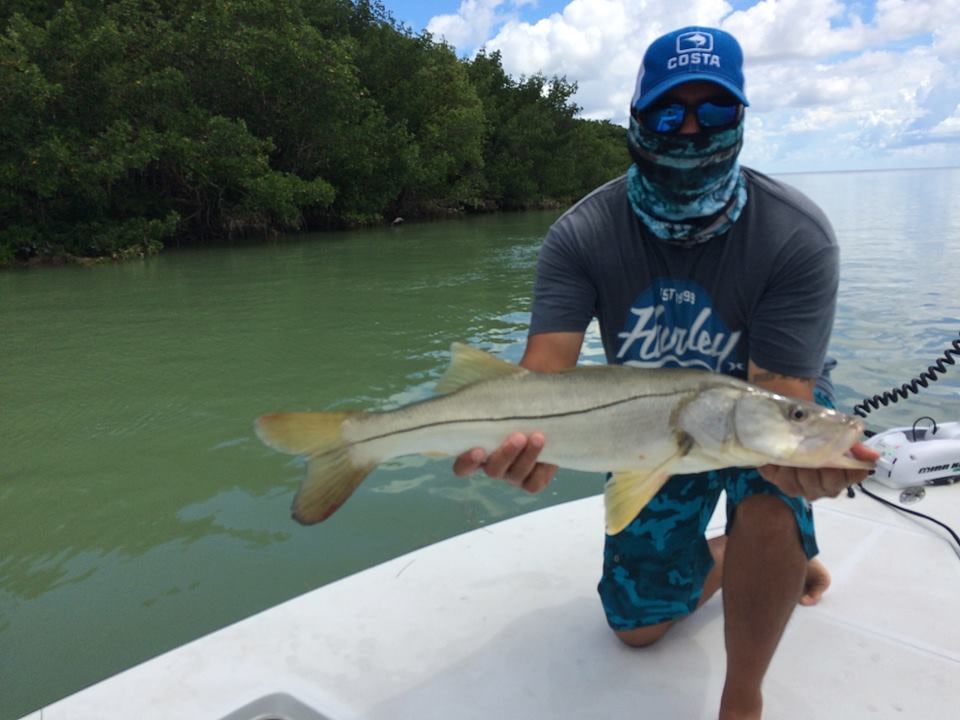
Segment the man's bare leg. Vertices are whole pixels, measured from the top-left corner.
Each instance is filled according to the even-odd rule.
[[[804,592],[807,560],[799,539],[793,514],[787,505],[773,496],[759,495],[747,498],[738,506],[736,519],[727,543],[723,581],[727,670],[720,710],[720,720],[760,720],[762,709],[762,681],[791,614]]]
[[[809,606],[814,605],[819,601],[829,586],[831,581],[829,572],[822,562],[815,558],[807,563],[804,591],[800,599],[800,604]],[[728,537],[724,535],[709,539],[708,544],[714,560],[714,565],[704,582],[704,588],[697,606],[698,608],[713,596],[721,586],[722,582],[725,552]],[[674,620],[654,625],[627,631],[619,631],[615,633],[625,644],[635,647],[644,647],[652,644],[661,638],[678,620]]]

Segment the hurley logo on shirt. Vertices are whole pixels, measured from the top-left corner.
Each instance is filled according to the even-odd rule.
[[[623,364],[651,368],[674,367],[700,368],[710,371],[741,375],[745,369],[742,362],[737,361],[736,349],[742,335],[741,331],[731,332],[720,317],[714,313],[711,300],[705,290],[695,283],[661,278],[657,280],[634,301],[623,332],[617,335],[622,341],[616,360]]]

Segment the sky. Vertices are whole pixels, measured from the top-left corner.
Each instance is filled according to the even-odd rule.
[[[626,125],[628,106],[644,51],[653,39],[674,29],[695,24],[719,27],[735,35],[744,49],[748,101],[746,136],[741,162],[765,172],[794,172],[960,166],[960,0],[383,0],[391,15],[417,32],[425,29],[455,47],[461,57],[470,58],[481,48],[500,51],[505,70],[516,78],[540,72],[547,76],[563,76],[579,85],[574,101],[582,108],[581,116]]]

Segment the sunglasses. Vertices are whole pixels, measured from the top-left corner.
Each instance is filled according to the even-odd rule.
[[[635,116],[649,131],[664,134],[673,134],[678,132],[684,123],[688,111],[694,111],[698,125],[702,131],[717,131],[730,128],[739,123],[742,107],[737,101],[725,101],[705,100],[692,107],[680,102],[672,102],[654,105],[644,110],[636,111]]]

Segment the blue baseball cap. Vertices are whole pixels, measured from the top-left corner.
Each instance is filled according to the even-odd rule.
[[[691,26],[679,29],[658,38],[647,49],[638,75],[634,94],[631,103],[631,109],[643,110],[664,93],[677,85],[696,80],[708,81],[719,85],[731,93],[745,106],[749,105],[744,92],[743,53],[738,41],[727,32],[714,28]]]

